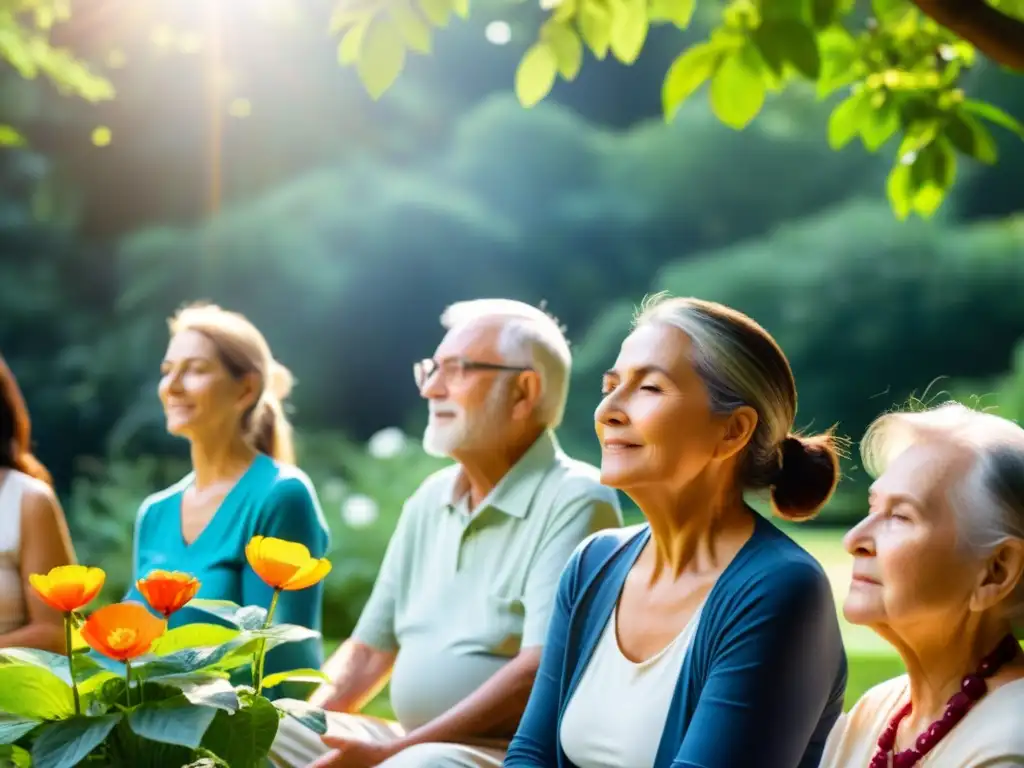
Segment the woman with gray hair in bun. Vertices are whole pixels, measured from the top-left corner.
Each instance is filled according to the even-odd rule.
[[[162,361],[158,392],[170,434],[188,440],[193,470],[176,484],[147,498],[137,515],[133,560],[134,581],[157,569],[189,572],[200,580],[198,598],[228,600],[238,604],[268,606],[272,590],[251,569],[244,554],[246,545],[254,535],[284,539],[305,545],[314,557],[324,557],[328,547],[328,529],[310,480],[294,463],[291,428],[281,406],[293,383],[289,371],[274,360],[264,336],[246,317],[211,304],[186,306],[170,320],[170,340]],[[323,583],[306,589],[281,593],[274,619],[320,631]],[[323,660],[320,639],[316,638],[275,648],[267,655],[267,673],[294,669],[319,668]],[[170,617],[169,625],[216,621],[208,615],[187,606]],[[283,685],[268,692],[271,697],[303,694],[296,686]],[[144,602],[137,586],[132,587],[126,599]]]
[[[830,585],[816,560],[748,504],[744,494],[763,492],[776,515],[792,520],[809,520],[828,501],[838,480],[837,456],[830,435],[794,435],[797,392],[785,355],[765,329],[741,313],[716,303],[681,297],[651,301],[642,309],[612,368],[606,372],[595,422],[602,450],[601,483],[623,490],[644,514],[646,525],[596,534],[580,546],[564,569],[538,675],[527,708],[503,764],[508,768],[817,768],[828,733],[842,710],[846,679],[846,662]]]
[[[915,765],[942,768],[1005,768],[1024,765],[1024,657],[1012,631],[1024,612],[1024,429],[1005,419],[952,403],[928,411],[889,413],[870,426],[861,447],[865,467],[876,480],[870,488],[870,512],[844,539],[854,559],[851,586],[842,611],[850,622],[871,627],[898,651],[908,672],[867,692],[832,730],[822,763],[823,768],[908,768]]]

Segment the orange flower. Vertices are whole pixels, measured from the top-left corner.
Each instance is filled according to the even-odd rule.
[[[98,568],[78,565],[64,565],[53,568],[46,574],[30,574],[29,581],[34,590],[47,605],[63,613],[69,613],[81,609],[95,598],[103,586],[106,575],[104,571]]]
[[[144,578],[137,581],[136,585],[139,591],[151,607],[166,618],[180,609],[195,597],[201,583],[191,574],[179,572],[170,572],[162,570],[153,570]]]
[[[307,547],[301,544],[269,537],[256,536],[251,539],[246,548],[246,557],[251,567],[260,578],[276,590],[292,591],[304,589],[314,585],[321,581],[331,569],[331,563],[326,559],[312,557]]]
[[[134,602],[123,602],[103,607],[91,614],[82,627],[81,632],[82,637],[91,648],[112,659],[123,662],[129,661],[148,652],[154,641],[164,633],[166,626],[164,621],[153,616],[143,604]]]

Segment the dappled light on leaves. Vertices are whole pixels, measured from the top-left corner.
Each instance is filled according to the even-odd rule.
[[[709,102],[718,120],[736,130],[745,129],[760,115],[771,96],[800,81],[814,83],[821,99],[846,91],[828,125],[829,142],[836,150],[858,138],[869,153],[901,142],[919,145],[917,159],[908,167],[903,161],[905,146],[896,150],[887,192],[894,212],[902,219],[913,213],[928,218],[940,207],[953,181],[958,157],[994,163],[995,145],[982,120],[1024,136],[1021,124],[998,109],[962,98],[960,78],[975,60],[975,47],[926,14],[928,3],[921,0],[918,7],[905,0],[874,0],[866,26],[851,0],[762,0],[729,0],[722,9],[718,25],[705,40],[691,44],[670,66],[662,85],[662,107],[668,120],[705,84],[709,84]],[[612,4],[599,0],[540,0],[547,15],[515,71],[513,87],[520,104],[531,108],[547,98],[559,77],[569,82],[578,77],[585,47],[598,61],[610,56],[627,65],[637,61],[654,26],[690,27],[697,5],[696,0],[620,0]],[[405,49],[427,52],[431,27],[444,28],[452,14],[464,15],[465,3],[454,0],[416,0],[392,18],[372,2],[355,9],[339,3],[332,28],[342,34],[340,62],[356,65],[361,79],[375,100],[388,90],[403,69]],[[1024,18],[1024,1],[1007,0],[994,4],[1013,18]],[[367,47],[360,41],[367,30],[373,30],[374,45]],[[487,27],[487,39],[497,44],[506,39]]]

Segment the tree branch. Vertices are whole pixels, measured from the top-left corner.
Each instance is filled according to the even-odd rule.
[[[1024,23],[992,7],[983,0],[913,0],[923,13],[967,41],[993,61],[1011,69],[1024,73]]]

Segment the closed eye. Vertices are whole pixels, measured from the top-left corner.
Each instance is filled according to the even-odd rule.
[[[662,389],[656,385],[649,384],[643,385],[640,389],[643,391],[653,392],[657,393],[661,393]]]

